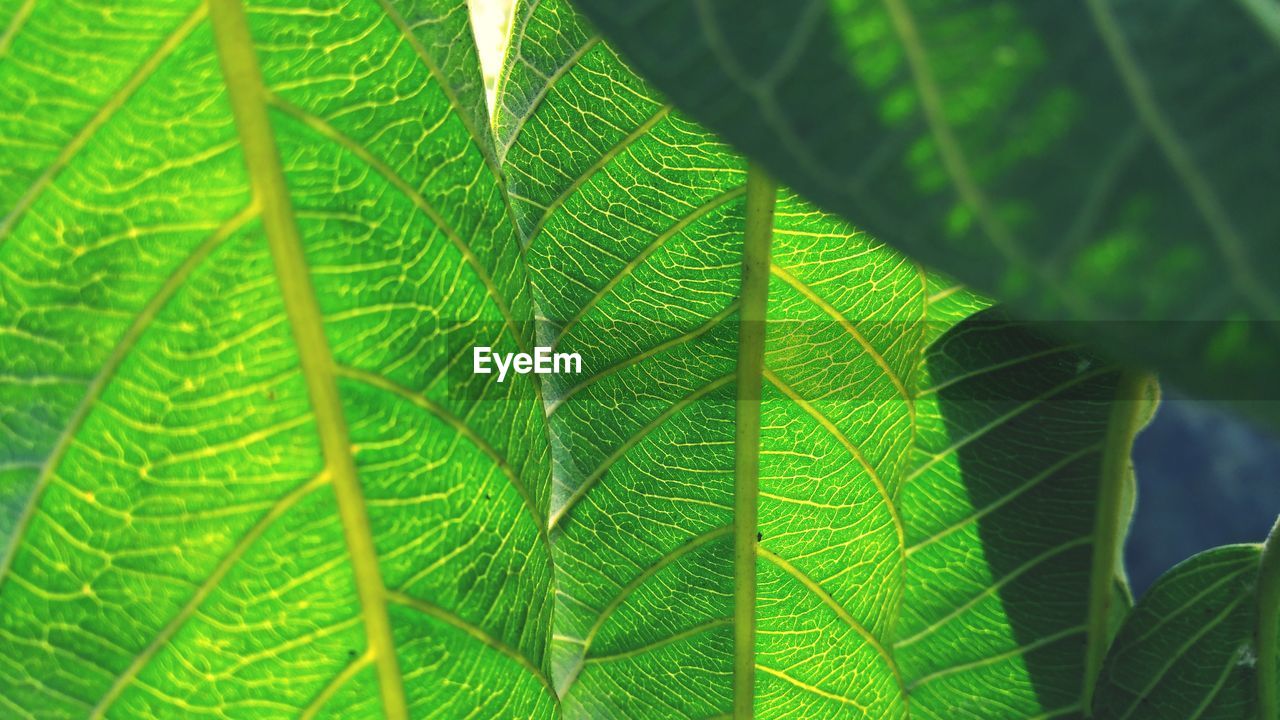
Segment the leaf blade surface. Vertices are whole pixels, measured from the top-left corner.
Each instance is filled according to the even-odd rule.
[[[539,404],[531,382],[509,388],[509,403],[446,390],[444,333],[457,326],[507,348],[528,342],[509,333],[526,291],[504,210],[486,133],[474,131],[475,51],[448,41],[469,32],[464,4],[403,7],[422,35],[406,36],[404,17],[377,3],[334,3],[323,12],[296,13],[284,5],[250,7],[235,52],[262,60],[262,88],[242,65],[227,74],[250,84],[240,101],[258,105],[251,133],[277,146],[255,151],[275,179],[251,189],[213,43],[227,38],[198,15],[181,40],[75,154],[4,239],[3,251],[38,261],[25,284],[8,275],[6,313],[40,331],[117,333],[136,346],[86,402],[83,427],[68,430],[68,451],[43,490],[30,497],[32,510],[0,589],[5,645],[32,662],[7,667],[5,702],[14,712],[129,716],[199,711],[418,716],[435,706],[461,713],[504,707],[521,715],[545,714],[554,702],[540,684],[551,571],[536,498],[545,499],[545,435],[503,436],[498,419],[510,412],[536,430]],[[274,227],[302,238],[285,269],[316,288],[306,342],[332,354],[316,363],[338,392],[319,402],[298,373],[308,353],[282,302],[282,266],[265,252]],[[348,459],[347,488],[362,490],[367,501],[343,512],[334,457]],[[46,222],[80,228],[60,257],[41,255],[60,244]],[[388,618],[376,643],[365,640],[370,610]],[[23,378],[34,358],[15,347],[13,372]],[[447,677],[469,679],[471,693],[444,692]],[[428,524],[404,522],[413,507],[430,507]],[[413,141],[430,152],[408,157],[389,151]],[[351,516],[368,518],[368,530],[352,532]],[[122,331],[139,311],[148,327]],[[333,83],[345,73],[355,82],[349,93]],[[517,688],[502,701],[483,688]],[[112,201],[83,200],[94,187]],[[415,428],[417,442],[390,445]],[[222,242],[211,249],[197,242],[208,234]],[[331,432],[348,422],[351,442]],[[420,320],[410,327],[392,322],[407,315]],[[87,347],[113,347],[90,334]],[[221,231],[211,218],[234,217]],[[43,642],[48,627],[68,628]],[[51,309],[70,308],[59,324]]]

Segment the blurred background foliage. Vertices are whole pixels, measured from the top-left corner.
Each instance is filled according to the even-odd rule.
[[[1166,389],[1164,400],[1154,420],[1137,439],[1133,458],[1139,485],[1138,502],[1126,548],[1127,569],[1135,596],[1140,596],[1167,569],[1196,553],[1222,544],[1264,541],[1280,507],[1280,483],[1275,474],[1280,465],[1280,438],[1208,403],[1178,395]],[[469,0],[486,87],[491,104],[510,27],[514,0]]]

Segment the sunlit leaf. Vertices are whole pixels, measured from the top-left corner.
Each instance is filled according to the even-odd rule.
[[[506,319],[530,319],[527,285],[491,158],[477,67],[462,2],[388,8],[373,2],[290,7],[165,2],[40,6],[15,30],[0,72],[5,101],[3,141],[5,227],[0,242],[0,406],[5,414],[0,460],[7,495],[19,497],[0,527],[14,540],[0,562],[0,715],[12,717],[260,717],[316,713],[345,717],[552,713],[554,698],[523,665],[541,666],[549,634],[551,570],[544,526],[550,468],[537,388],[525,379],[471,393],[448,386],[446,332],[513,350]]]

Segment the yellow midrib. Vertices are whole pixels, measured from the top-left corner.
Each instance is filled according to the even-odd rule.
[[[733,708],[735,720],[749,720],[753,717],[755,700],[756,576],[761,415],[761,397],[764,373],[765,328],[771,260],[770,250],[777,191],[775,183],[760,166],[750,164],[748,171],[740,305],[735,436],[734,543],[734,631]]]
[[[322,317],[311,280],[266,107],[266,92],[244,12],[239,0],[209,0],[209,15],[253,191],[261,207],[263,223],[314,414],[326,468],[331,477],[355,577],[369,647],[373,654],[385,713],[390,720],[408,720],[408,710],[387,610],[387,592],[382,580],[363,494],[357,475],[345,416],[339,397],[331,350],[325,336]]]

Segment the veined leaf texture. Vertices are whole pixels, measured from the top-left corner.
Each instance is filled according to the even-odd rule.
[[[987,307],[990,302],[901,256],[774,182],[644,84],[561,0],[521,3],[491,122],[463,0],[166,1],[93,4],[6,2],[0,18],[0,511],[0,716],[24,718],[571,718],[1068,717],[1083,714],[1092,676],[1127,601],[1115,551],[1126,514],[1129,441],[1151,406],[1153,386]],[[507,352],[545,344],[583,355],[582,376],[516,376],[501,384],[466,371],[475,344]]]

